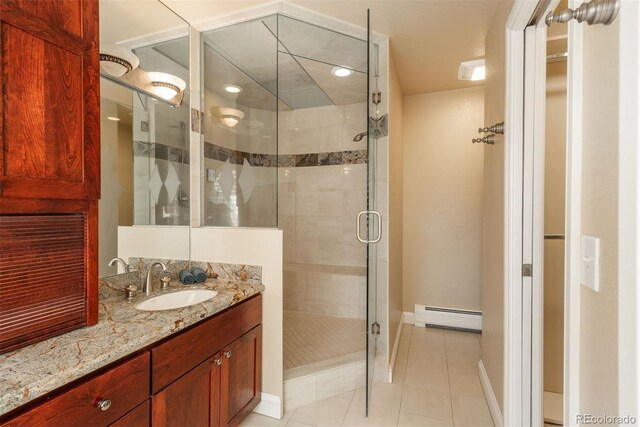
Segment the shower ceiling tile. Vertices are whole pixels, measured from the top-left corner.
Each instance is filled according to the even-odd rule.
[[[299,63],[309,75],[336,105],[342,105],[359,103],[367,101],[367,74],[356,71],[352,75],[345,77],[336,77],[330,72],[334,65],[299,57],[295,57]]]

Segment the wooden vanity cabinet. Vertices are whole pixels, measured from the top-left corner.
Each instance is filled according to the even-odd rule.
[[[152,386],[153,394],[151,400],[152,426],[236,426],[261,400],[262,325],[262,296],[257,296],[224,313],[185,332],[152,349]],[[193,367],[193,360],[198,360],[197,365]],[[202,354],[208,354],[203,362]],[[169,377],[173,381],[167,385]]]
[[[107,426],[115,422],[149,399],[149,379],[150,359],[148,351],[143,353],[91,378],[78,386],[71,388],[12,419],[6,422],[0,422],[1,427],[37,426],[48,427],[62,426],[66,427]]]
[[[170,426],[211,427],[236,426],[261,400],[262,328],[262,295],[257,295],[156,345],[137,355],[90,377],[80,384],[50,396],[43,402],[7,420],[0,416],[0,427],[36,426],[57,427],[87,426],[114,427],[165,427]],[[101,406],[108,399],[109,405]]]

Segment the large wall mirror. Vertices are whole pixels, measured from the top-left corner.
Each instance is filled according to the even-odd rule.
[[[190,183],[189,141],[190,135],[189,78],[189,24],[157,0],[139,0],[132,2],[117,0],[100,0],[101,78],[101,184],[102,192],[99,208],[99,276],[103,277],[123,272],[123,267],[109,266],[110,259],[120,257],[129,262],[131,258],[189,259]]]

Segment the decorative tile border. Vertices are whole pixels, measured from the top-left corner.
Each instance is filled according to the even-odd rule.
[[[279,155],[250,153],[226,148],[204,141],[204,157],[210,159],[225,162],[229,161],[232,164],[243,165],[245,158],[251,166],[270,167],[286,167],[290,168],[301,167],[341,165],[348,164],[367,164],[368,154],[366,150],[345,151],[301,154],[283,154]]]
[[[135,140],[133,145],[134,157],[149,157],[186,164],[190,164],[189,155],[189,151],[159,143],[149,143]]]

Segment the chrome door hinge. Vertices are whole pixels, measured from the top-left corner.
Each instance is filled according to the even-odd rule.
[[[380,325],[378,322],[374,322],[371,326],[371,334],[376,335],[380,335]]]
[[[533,269],[532,264],[523,264],[523,277],[532,277],[532,275]]]

